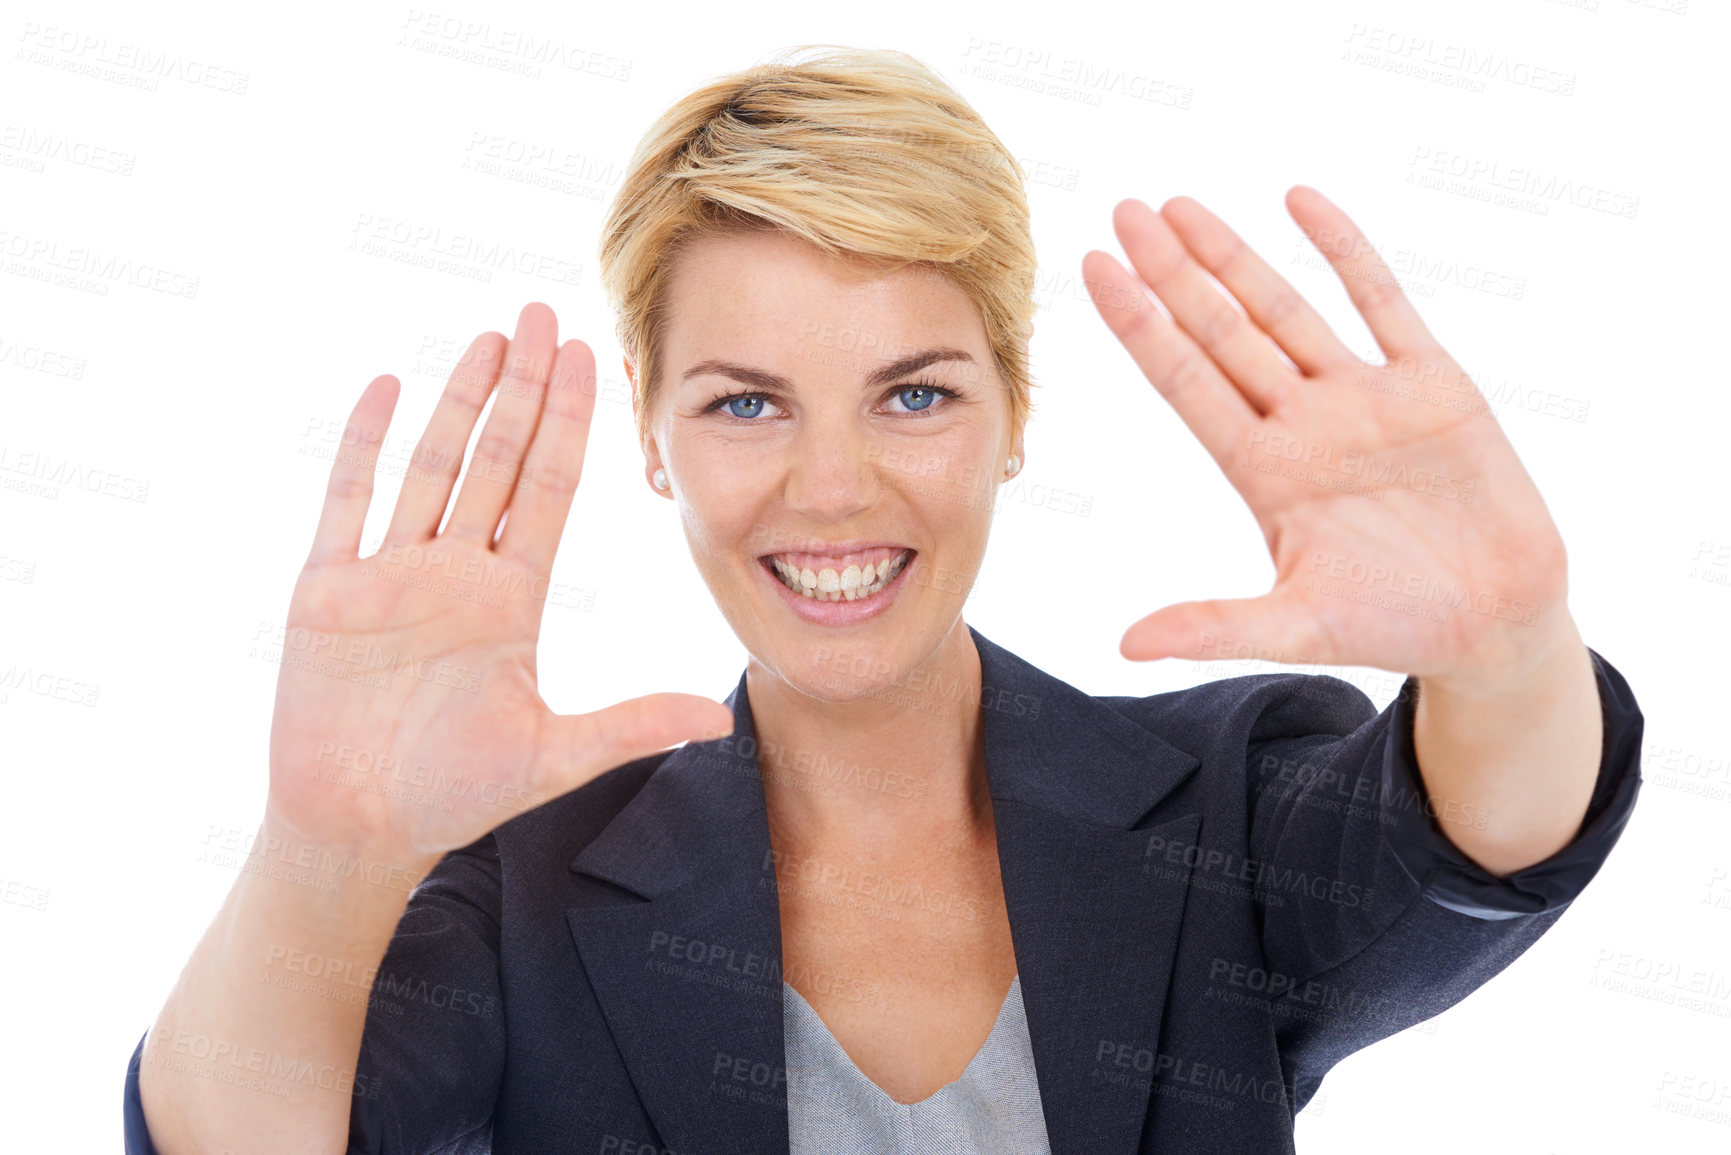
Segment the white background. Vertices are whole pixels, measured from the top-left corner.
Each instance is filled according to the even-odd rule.
[[[645,488],[594,258],[599,223],[630,149],[655,115],[692,86],[791,44],[826,42],[904,49],[949,77],[1028,167],[1042,272],[1027,469],[1005,499],[967,620],[996,642],[1091,693],[1140,695],[1272,668],[1257,662],[1125,662],[1116,645],[1128,623],[1174,600],[1262,593],[1273,578],[1264,543],[1236,493],[1103,327],[1080,284],[1081,254],[1115,246],[1109,212],[1118,199],[1195,195],[1237,228],[1361,350],[1371,341],[1332,274],[1312,269],[1280,197],[1294,182],[1317,186],[1349,211],[1386,255],[1409,253],[1414,303],[1487,394],[1561,527],[1570,550],[1571,608],[1587,641],[1625,674],[1646,713],[1645,791],[1620,845],[1590,888],[1536,947],[1453,1011],[1341,1062],[1297,1125],[1302,1152],[1702,1152],[1731,1150],[1731,747],[1723,719],[1731,544],[1726,479],[1724,9],[1685,0],[1466,0],[1454,3],[1137,3],[1110,14],[1073,2],[963,16],[931,3],[586,6],[471,2],[447,8],[316,3],[277,7],[24,3],[0,21],[0,675],[0,931],[5,1024],[0,1089],[9,1151],[118,1151],[124,1064],[235,876],[199,859],[210,840],[257,825],[276,667],[253,653],[281,618],[320,508],[330,441],[365,382],[386,371],[405,383],[390,441],[419,433],[458,349],[539,299],[597,350],[606,389],[554,579],[593,594],[593,609],[549,608],[540,659],[545,697],[570,712],[661,689],[725,696],[745,657],[695,572],[671,506]],[[576,285],[481,265],[486,281],[349,249],[361,222],[389,218],[581,265]],[[1496,204],[1488,179],[1450,178],[1479,162],[1534,173],[1581,196]],[[510,73],[507,35],[549,39],[581,67]],[[400,481],[383,475],[365,538],[381,534]],[[1385,706],[1399,675],[1343,670]],[[1079,69],[1120,78],[1051,92],[1052,76]],[[477,168],[490,149],[545,158]],[[1470,57],[1500,70],[1487,79],[1446,63]],[[83,283],[42,281],[86,259]],[[569,165],[569,187],[536,184]]]

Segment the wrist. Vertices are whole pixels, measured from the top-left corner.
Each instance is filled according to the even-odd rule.
[[[1590,665],[1584,640],[1571,616],[1565,611],[1513,646],[1493,661],[1419,677],[1421,695],[1475,702],[1507,701],[1554,682],[1564,682],[1573,676],[1577,666]]]
[[[341,894],[351,898],[382,890],[398,892],[406,903],[406,895],[444,855],[420,850],[395,839],[356,831],[337,838],[310,835],[268,801],[257,838],[248,854],[249,869],[255,874],[332,895]]]

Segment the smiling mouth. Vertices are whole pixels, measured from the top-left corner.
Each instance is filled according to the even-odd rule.
[[[834,560],[829,564],[814,569],[810,559],[797,555],[767,555],[759,559],[781,583],[791,590],[813,600],[824,601],[855,601],[867,599],[879,593],[904,570],[916,551],[909,549],[877,548]]]

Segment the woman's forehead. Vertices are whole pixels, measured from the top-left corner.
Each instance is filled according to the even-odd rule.
[[[761,338],[760,327],[771,324],[784,340],[808,339],[827,330],[877,328],[875,345],[904,346],[944,332],[955,336],[958,325],[974,328],[981,343],[986,337],[978,307],[956,283],[928,264],[911,263],[895,269],[856,255],[827,253],[800,237],[781,230],[754,230],[702,236],[682,246],[669,280],[667,320],[670,332],[683,327],[710,337],[709,329],[744,328]]]

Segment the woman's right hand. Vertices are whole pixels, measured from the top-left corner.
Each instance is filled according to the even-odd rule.
[[[723,704],[695,695],[661,692],[587,714],[555,715],[537,693],[536,647],[553,561],[581,468],[596,395],[593,353],[581,340],[558,346],[556,318],[545,304],[525,306],[511,341],[492,331],[478,336],[454,372],[414,452],[388,531],[376,555],[358,557],[378,451],[398,397],[398,381],[387,374],[371,381],[356,405],[333,467],[312,550],[293,592],[286,625],[270,743],[269,815],[304,843],[352,845],[426,866],[525,810],[584,784],[607,770],[686,739],[707,740],[732,730],[732,714]],[[440,528],[475,420],[495,387],[499,393],[445,526]]]

